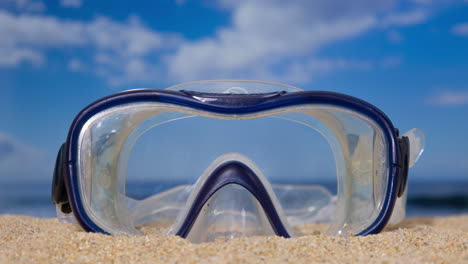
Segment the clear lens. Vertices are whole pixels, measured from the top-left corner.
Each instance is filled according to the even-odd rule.
[[[241,116],[216,115],[191,109],[156,103],[139,103],[112,108],[96,116],[85,125],[80,136],[79,161],[79,176],[81,195],[87,213],[96,224],[110,233],[169,232],[180,220],[180,215],[190,204],[189,198],[197,181],[214,160],[228,153],[239,153],[252,161],[271,186],[272,192],[283,222],[295,230],[296,235],[310,234],[319,230],[331,234],[352,235],[361,231],[373,223],[380,211],[386,192],[389,165],[387,146],[380,128],[365,117],[345,109],[323,105],[316,105],[286,108],[250,115]],[[269,234],[270,226],[256,200],[245,194],[246,190],[241,187],[231,186],[210,199],[215,206],[205,210],[203,216],[198,216],[192,232],[208,231],[189,235],[193,241],[201,241],[200,234],[210,238],[265,234]],[[245,197],[229,204],[228,194]],[[228,223],[240,221],[244,225],[230,225],[221,227],[219,223]]]

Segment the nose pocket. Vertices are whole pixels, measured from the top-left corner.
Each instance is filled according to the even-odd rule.
[[[177,235],[188,239],[193,242],[205,242],[220,239],[229,239],[237,237],[259,235],[276,235],[290,238],[291,232],[284,219],[284,215],[269,183],[251,161],[239,154],[235,153],[237,160],[225,160],[218,165],[216,160],[210,167],[215,166],[213,170],[199,179],[184,210],[172,231]],[[250,166],[241,161],[243,158]]]
[[[214,193],[203,206],[189,232],[186,238],[190,241],[196,243],[220,240],[228,240],[239,237],[267,235],[276,235],[261,205],[253,195],[245,188],[237,184],[227,184]]]

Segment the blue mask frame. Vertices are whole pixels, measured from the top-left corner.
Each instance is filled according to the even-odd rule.
[[[388,143],[388,156],[390,160],[389,174],[386,194],[381,211],[375,221],[367,228],[356,235],[366,235],[378,233],[383,229],[389,220],[397,197],[401,196],[406,185],[408,170],[409,143],[407,138],[403,137],[399,138],[398,131],[384,113],[376,107],[362,100],[346,95],[332,92],[318,91],[304,91],[289,93],[284,91],[260,94],[221,94],[186,91],[157,90],[153,89],[142,89],[122,92],[105,97],[91,104],[81,111],[74,120],[69,131],[67,140],[60,149],[57,159],[52,187],[52,202],[61,205],[61,210],[65,213],[73,213],[78,222],[85,230],[93,232],[107,233],[94,223],[88,216],[84,208],[79,192],[77,173],[78,137],[83,126],[89,119],[97,114],[110,108],[130,103],[145,102],[153,102],[166,103],[219,114],[249,114],[277,108],[313,104],[322,104],[341,107],[360,113],[372,120],[382,128],[385,139]],[[291,237],[276,217],[270,217],[270,221],[277,235],[285,237]],[[259,200],[266,199],[265,194],[260,192],[254,194]],[[192,223],[187,223],[183,230],[189,230]],[[185,238],[188,232],[177,234]],[[206,195],[202,200],[209,199],[210,193]]]

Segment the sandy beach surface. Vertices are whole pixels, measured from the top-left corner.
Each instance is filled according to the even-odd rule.
[[[0,220],[0,263],[176,263],[468,263],[468,215],[439,218],[424,218],[408,219],[396,228],[391,228],[382,233],[365,237],[353,237],[349,238],[329,237],[320,234],[290,239],[275,237],[256,237],[236,239],[229,241],[193,244],[181,238],[153,234],[142,236],[110,236],[85,232],[75,225],[59,223],[56,219],[43,219],[23,216],[1,215]]]

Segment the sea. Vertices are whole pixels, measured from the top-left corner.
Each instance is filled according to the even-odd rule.
[[[407,206],[407,217],[443,216],[464,214],[468,214],[468,181],[466,182],[410,182],[409,186]],[[18,182],[0,183],[0,214],[6,214],[25,215],[46,218],[52,218],[56,216],[55,207],[51,202],[51,182]],[[162,184],[147,182],[127,183],[127,194],[132,197],[136,198],[149,196],[162,190],[170,187]],[[333,192],[333,184],[329,183],[322,183],[327,187]]]

